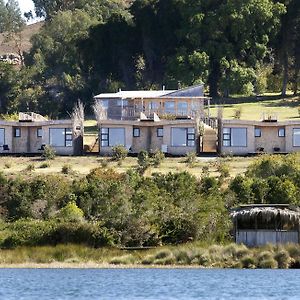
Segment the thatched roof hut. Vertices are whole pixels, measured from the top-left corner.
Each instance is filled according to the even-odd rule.
[[[242,243],[240,242],[250,245],[259,245],[267,243],[274,243],[299,242],[300,211],[299,207],[290,205],[280,204],[267,205],[263,204],[259,205],[255,204],[256,205],[243,205],[231,211],[231,216],[235,225],[235,237],[237,242]]]

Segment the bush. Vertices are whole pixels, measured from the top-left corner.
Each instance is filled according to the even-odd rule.
[[[76,205],[75,201],[70,201],[69,203],[58,212],[56,216],[59,218],[63,219],[64,221],[73,222],[78,222],[83,221],[84,215],[83,211]]]
[[[43,163],[38,167],[41,168],[49,168],[50,167],[50,163],[49,162],[45,162]]]
[[[109,163],[107,159],[101,159],[100,162],[101,167],[103,168],[107,168]]]
[[[128,154],[128,150],[123,146],[121,145],[117,145],[112,148],[112,155],[113,159],[117,161],[121,161],[125,159],[126,158]]]
[[[158,150],[159,151],[155,151],[152,158],[152,163],[154,167],[159,167],[165,158],[165,156],[163,152]]]
[[[72,168],[71,165],[67,164],[66,164],[62,166],[62,168],[61,172],[64,174],[70,174],[72,172]]]
[[[186,159],[185,161],[189,168],[190,167],[194,167],[197,160],[197,156],[196,152],[190,152],[186,154]]]
[[[256,260],[251,256],[246,256],[241,259],[242,268],[244,268],[251,269],[256,267]]]
[[[278,268],[283,269],[288,269],[291,263],[291,258],[288,251],[287,251],[283,249],[277,252],[274,257],[278,264]]]
[[[53,160],[55,157],[56,153],[55,151],[51,146],[47,145],[44,148],[42,155],[42,159],[43,158],[46,160]]]
[[[35,169],[35,165],[33,164],[28,164],[25,170],[29,172],[36,170]]]
[[[120,265],[126,265],[136,263],[136,262],[133,256],[131,255],[125,255],[120,257],[120,256],[112,258],[109,263],[111,264]]]
[[[235,120],[236,119],[240,119],[242,114],[242,109],[241,108],[237,108],[236,110],[235,108],[234,115]]]

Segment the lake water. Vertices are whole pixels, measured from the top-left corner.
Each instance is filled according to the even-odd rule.
[[[300,271],[296,270],[230,270],[178,269],[53,269],[0,269],[0,299],[28,299],[32,300],[55,299],[118,299],[122,300],[149,299],[157,300],[164,299],[252,299],[300,299]]]

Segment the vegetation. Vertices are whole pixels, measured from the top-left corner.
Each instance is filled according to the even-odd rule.
[[[221,1],[217,3],[207,3],[199,0],[192,2],[172,0],[142,0],[128,1],[124,0],[102,1],[91,0],[85,1],[78,0],[62,3],[52,0],[46,1],[34,0],[35,12],[26,13],[26,17],[30,18],[34,14],[46,17],[40,30],[31,40],[32,46],[29,53],[24,53],[25,46],[20,33],[24,26],[16,0],[9,1],[6,6],[3,0],[0,3],[0,32],[4,32],[8,39],[15,41],[23,64],[19,70],[6,63],[0,63],[0,81],[1,113],[12,113],[22,110],[30,110],[54,117],[65,115],[80,98],[86,104],[92,104],[92,96],[100,92],[115,91],[120,88],[133,89],[159,88],[163,83],[170,89],[201,83],[209,87],[209,93],[215,100],[220,96],[225,97],[239,95],[259,95],[265,92],[280,92],[284,95],[290,90],[297,95],[299,82],[299,2],[295,0],[232,1]]]

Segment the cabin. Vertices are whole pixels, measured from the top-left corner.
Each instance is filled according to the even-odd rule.
[[[234,120],[223,119],[219,121],[218,146],[220,154],[225,155],[231,154],[234,155],[248,155],[261,153],[278,154],[292,153],[300,150],[300,120],[294,120],[278,121],[276,117],[269,116],[260,121],[255,121],[234,119]]]
[[[111,155],[114,146],[122,145],[131,153],[136,154],[143,150],[152,153],[158,150],[171,155],[185,155],[190,152],[197,152],[199,143],[199,131],[196,121],[192,119],[185,119],[171,120],[161,119],[155,114],[151,117],[147,117],[144,115],[140,119],[132,121],[128,120],[102,120],[99,127],[100,155]]]
[[[19,113],[19,119],[15,121],[0,120],[0,154],[41,154],[43,151],[45,146],[48,145],[54,149],[58,155],[81,155],[83,150],[83,126],[76,124],[71,120],[50,120],[38,114],[31,112],[27,113]]]
[[[148,116],[154,113],[163,118],[164,116],[168,115],[184,117],[194,117],[199,114],[201,118],[204,118],[204,106],[207,105],[209,111],[209,105],[210,99],[204,96],[204,85],[199,85],[178,90],[165,90],[131,91],[120,91],[116,93],[106,93],[100,94],[94,97],[95,101],[101,104],[101,105],[106,112],[106,118],[114,120],[133,120],[138,119],[141,113],[143,113]]]
[[[299,238],[300,212],[300,208],[284,204],[274,204],[270,205],[260,204],[262,205],[256,204],[252,205],[243,205],[231,211],[231,215],[234,225],[234,234],[235,242],[239,244],[244,244],[247,246],[254,247],[264,245],[269,243],[274,244],[299,243]]]

